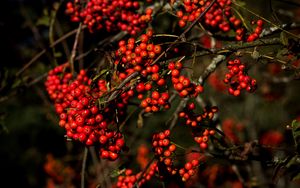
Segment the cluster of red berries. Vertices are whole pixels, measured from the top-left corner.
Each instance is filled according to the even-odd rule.
[[[119,42],[119,48],[116,52],[116,58],[115,63],[117,67],[117,74],[119,79],[123,80],[135,72],[139,72],[142,78],[137,81],[135,88],[130,90],[131,93],[137,93],[137,98],[141,100],[140,106],[144,108],[145,112],[158,112],[161,108],[166,109],[170,108],[169,100],[169,96],[168,92],[160,92],[154,89],[154,83],[159,87],[165,86],[166,80],[162,72],[160,65],[152,64],[157,55],[161,53],[161,46],[153,44],[151,41],[153,34],[153,29],[148,29],[146,33],[147,34],[143,34],[139,37],[139,41],[137,41],[133,38],[128,39],[127,42],[123,40]],[[145,92],[151,92],[149,96],[145,96]]]
[[[201,85],[197,85],[192,82],[191,81],[190,79],[180,74],[183,67],[182,63],[178,61],[176,62],[170,62],[168,66],[168,69],[171,70],[171,79],[175,90],[178,91],[180,97],[185,97],[189,96],[192,97],[196,97],[198,94],[203,92],[203,88]]]
[[[263,21],[258,19],[257,23],[257,27],[254,33],[246,37],[245,31],[247,30],[243,27],[241,19],[236,18],[233,13],[231,6],[232,3],[231,0],[217,0],[217,2],[205,13],[203,21],[201,23],[205,26],[210,30],[215,32],[220,31],[225,32],[229,32],[232,28],[236,34],[236,40],[241,41],[246,41],[250,42],[256,40],[259,36],[262,30]],[[179,23],[179,27],[185,27],[188,22],[192,22],[198,18],[206,9],[212,2],[212,0],[183,0],[183,10],[177,11],[177,16],[180,18]]]
[[[207,142],[209,141],[209,136],[215,134],[215,130],[206,128],[207,127],[208,127],[213,118],[215,113],[218,111],[217,107],[205,108],[203,113],[202,114],[198,114],[194,112],[195,108],[195,104],[193,103],[189,103],[185,108],[184,110],[179,113],[179,117],[184,118],[185,120],[185,124],[194,128],[193,131],[194,139],[199,145],[201,149],[206,149],[208,146]]]
[[[200,148],[204,150],[207,149],[208,145],[209,144],[207,144],[209,140],[209,136],[211,136],[215,134],[215,130],[210,129],[209,131],[209,129],[205,129],[202,133],[201,137],[200,135],[198,136],[194,136],[195,143],[196,142],[198,143]]]
[[[215,116],[214,115],[218,110],[218,108],[217,107],[213,107],[204,109],[204,110],[203,114],[198,114],[193,111],[194,110],[196,109],[195,103],[191,102],[192,103],[187,104],[184,110],[179,113],[179,117],[184,118],[186,121],[186,125],[190,126],[195,127],[200,125],[201,127],[201,122],[202,122],[207,119],[208,120],[213,120],[211,119]]]
[[[195,159],[190,162],[185,163],[184,167],[180,169],[179,170],[179,174],[182,178],[182,182],[183,180],[184,182],[190,179],[190,177],[196,174],[199,164],[199,160],[198,160]]]
[[[259,38],[259,34],[260,35],[262,31],[262,27],[264,23],[263,21],[259,19],[259,20],[255,21],[257,22],[253,21],[251,23],[252,25],[256,24],[256,28],[254,29],[253,33],[250,34],[246,36],[245,34],[246,30],[244,27],[243,27],[236,29],[236,40],[240,41],[242,40],[246,40],[244,41],[250,42],[254,41]]]
[[[144,77],[150,76],[154,81],[159,82],[160,78],[158,72],[160,67],[156,65],[151,66],[151,64],[157,56],[157,55],[161,53],[161,45],[154,45],[151,41],[153,34],[153,30],[148,28],[146,34],[142,34],[139,38],[140,42],[137,41],[133,38],[129,38],[127,41],[123,40],[119,41],[119,47],[115,54],[116,56],[115,64],[118,66],[118,74],[119,78],[123,80],[131,74],[136,71],[140,73]]]
[[[146,113],[149,112],[156,112],[160,110],[160,107],[163,107],[165,109],[169,109],[170,107],[170,105],[168,101],[169,97],[169,94],[167,92],[161,93],[157,92],[159,91],[154,91],[151,93],[151,97],[148,97],[142,100],[140,106],[143,107]]]
[[[159,162],[164,163],[168,172],[172,174],[176,173],[176,172],[173,167],[173,162],[172,155],[175,151],[176,149],[176,145],[170,143],[170,130],[166,130],[163,132],[161,132],[153,135],[152,140],[152,146],[155,153],[155,156],[158,158]]]
[[[75,186],[73,183],[75,179],[76,175],[75,174],[75,170],[69,166],[68,166],[64,163],[63,163],[61,159],[57,159],[51,154],[47,154],[46,156],[46,160],[43,166],[43,168],[45,172],[48,176],[50,178],[47,183],[48,185],[51,183],[58,187],[64,185],[72,187]]]
[[[153,162],[150,166],[147,172],[143,174],[144,173],[140,172],[137,174],[133,174],[132,170],[130,169],[126,169],[125,171],[125,175],[122,175],[118,177],[118,181],[116,185],[117,187],[124,188],[131,188],[135,186],[136,183],[138,188],[139,187],[142,186],[145,182],[150,180],[153,176],[157,170],[157,162]]]
[[[224,82],[227,84],[230,84],[230,88],[228,90],[231,95],[238,96],[240,95],[242,89],[243,90],[244,89],[249,92],[254,92],[256,89],[257,85],[256,80],[252,78],[246,74],[245,65],[241,63],[241,60],[237,58],[236,59],[228,61],[227,67],[229,71],[225,76]]]
[[[199,160],[195,159],[190,162],[186,163],[183,168],[178,168],[174,166],[175,160],[174,162],[175,155],[176,145],[171,143],[170,140],[170,130],[165,130],[164,132],[160,132],[153,135],[152,142],[152,146],[155,153],[156,158],[158,159],[158,171],[162,171],[159,173],[162,177],[160,178],[164,178],[163,176],[166,171],[170,176],[178,174],[182,177],[182,181],[187,181],[190,177],[194,175],[196,171],[199,164]]]
[[[242,123],[238,122],[232,118],[226,118],[226,119],[222,121],[221,128],[222,126],[222,131],[223,131],[225,135],[232,143],[237,144],[241,143],[241,141],[240,134],[244,131],[245,127]]]
[[[230,24],[227,20],[227,17],[231,17],[232,15],[231,9],[230,4],[231,6],[231,0],[218,0],[207,12],[204,16],[204,24],[209,27],[213,29],[219,29],[222,31],[227,32],[231,29]],[[177,11],[177,15],[180,19],[179,22],[179,26],[182,27],[186,26],[187,21],[188,22],[192,22],[197,19],[200,15],[201,13],[205,11],[206,7],[210,5],[212,1],[210,0],[183,0],[184,9],[183,11],[181,10]],[[242,21],[238,20],[234,20],[236,21],[232,23],[236,26],[240,26]]]
[[[98,100],[103,94],[107,92],[107,85],[105,80],[98,80],[96,87],[91,87],[92,81],[87,76],[85,70],[81,70],[76,79],[72,80],[72,73],[67,72],[68,64],[63,64],[49,71],[45,86],[50,97],[54,102],[56,111],[60,118],[59,125],[65,128],[67,137],[71,139],[78,140],[88,146],[93,145],[100,145],[100,157],[112,160],[117,159],[120,151],[124,148],[125,143],[121,133],[114,131],[117,128],[116,117],[120,119],[125,117],[126,108],[129,96],[125,94],[118,99],[112,102],[106,107],[102,109],[99,108]],[[118,114],[114,111],[117,110]]]
[[[136,11],[140,8],[140,4],[138,1],[130,0],[109,0],[111,1],[103,0],[94,0],[86,1],[75,0],[72,2],[67,2],[66,13],[71,16],[71,20],[75,22],[82,22],[88,27],[91,32],[104,28],[108,31],[119,30],[127,31],[129,34],[134,35],[141,31],[141,30],[147,26],[147,23],[151,21],[152,9],[146,9],[145,14],[140,14]]]

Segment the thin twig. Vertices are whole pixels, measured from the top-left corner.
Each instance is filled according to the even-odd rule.
[[[84,150],[82,165],[81,174],[81,188],[84,188],[85,186],[85,172],[87,159],[88,149],[86,146]]]
[[[28,68],[36,61],[45,53],[46,53],[48,49],[44,49],[36,55],[27,63],[16,73],[16,76],[19,76],[21,74]],[[77,29],[73,30],[69,32],[55,41],[56,42],[52,42],[54,43],[48,47],[51,48],[52,48],[58,44],[63,41],[77,32]],[[87,26],[83,26],[82,29],[85,29],[86,27]]]
[[[186,106],[188,99],[189,98],[185,98],[181,100],[173,114],[172,119],[167,122],[171,121],[170,123],[169,130],[172,130],[175,126],[178,119],[178,113]]]
[[[177,42],[185,38],[185,36],[192,28],[196,23],[200,21],[200,20],[207,12],[212,6],[216,1],[217,0],[213,0],[207,8],[198,16],[196,20],[195,20],[190,24],[188,28],[186,28],[178,38],[165,50],[151,63],[153,65],[154,64],[162,58],[169,50],[173,48],[174,44],[175,46]]]
[[[213,58],[211,63],[210,64],[205,70],[199,78],[198,81],[198,82],[201,86],[206,78],[207,79],[208,76],[213,72],[214,72],[217,67],[221,62],[225,60],[226,56],[224,55],[219,55],[214,58]]]
[[[58,21],[60,20],[56,20],[55,25],[55,30],[58,36],[59,37],[63,36],[64,33],[63,33],[60,22]],[[70,50],[66,41],[64,40],[63,39],[62,44],[66,57],[69,57],[70,55]]]
[[[155,158],[154,156],[148,163],[142,172],[140,176],[135,183],[133,187],[138,187],[138,183],[140,182],[144,175],[147,171],[153,162],[154,162]]]
[[[271,27],[267,28],[264,28],[261,33],[260,36],[261,37],[267,36],[278,32],[279,30],[280,32],[280,28],[288,30],[286,29],[296,29],[300,27],[300,23],[292,22],[293,23],[286,24],[286,23],[279,26],[280,27],[276,26]]]
[[[80,34],[82,26],[82,23],[80,23],[77,30],[73,46],[70,59],[69,60],[70,67],[72,75],[74,76],[75,71],[74,68],[74,59],[76,55],[76,51],[78,44]]]
[[[106,102],[105,100],[106,103],[111,101],[115,99],[117,97],[120,90],[124,86],[134,78],[138,76],[138,72],[134,72],[121,82],[115,90],[110,96],[107,100]]]
[[[254,15],[268,23],[274,26],[275,27],[276,27],[280,30],[298,39],[300,39],[300,37],[295,34],[288,31],[282,28],[278,25],[275,24],[267,19],[252,11],[242,6],[237,3],[232,1],[233,4],[241,8]]]

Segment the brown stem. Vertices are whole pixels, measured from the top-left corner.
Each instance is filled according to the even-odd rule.
[[[210,64],[205,70],[199,78],[198,81],[198,82],[201,86],[206,78],[207,80],[207,78],[211,73],[215,71],[217,67],[221,62],[225,60],[226,56],[222,55],[219,55],[215,57]]]
[[[16,76],[19,76],[35,62],[44,54],[46,53],[48,49],[44,49],[36,55],[27,63],[16,73]],[[77,32],[77,29],[75,29],[67,33],[66,34],[55,41],[54,41],[52,45],[48,46],[51,48],[52,48],[58,44],[63,41]],[[86,27],[87,26],[82,26],[82,29],[85,29]]]
[[[216,1],[217,0],[213,0],[210,4],[197,18],[197,19],[192,22],[189,26],[189,27],[185,29],[181,35],[172,43],[171,44],[168,48],[161,53],[151,64],[154,64],[162,58],[169,50],[173,48],[173,47],[178,41],[182,40],[185,36],[192,28],[195,24],[199,22],[202,17],[203,17]]]
[[[169,130],[172,130],[175,126],[178,119],[178,113],[186,106],[188,99],[189,98],[186,98],[182,99],[176,109],[173,114],[173,116],[171,120],[170,127],[169,125]]]
[[[80,34],[82,26],[82,23],[80,23],[76,33],[75,39],[72,50],[70,60],[69,60],[71,72],[74,77],[75,70],[74,69],[74,59],[76,55],[76,51],[78,44]]]
[[[85,172],[87,159],[88,149],[86,146],[84,150],[82,165],[81,174],[81,188],[84,188],[85,186]]]

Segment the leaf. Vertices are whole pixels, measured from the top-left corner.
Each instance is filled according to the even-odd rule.
[[[300,180],[300,172],[292,178],[292,181]]]
[[[105,69],[101,70],[100,74],[98,74],[94,77],[93,77],[92,81],[95,81],[99,78],[105,74],[108,74],[109,72],[109,70],[108,69]]]
[[[143,127],[144,124],[143,119],[143,115],[144,111],[141,111],[138,115],[137,123],[137,127],[139,128]]]
[[[283,57],[286,56],[289,52],[287,48],[283,48],[283,49],[278,51],[276,55],[277,58],[281,59],[285,58]]]
[[[50,19],[49,16],[44,16],[40,18],[39,18],[36,23],[37,26],[45,26],[49,27],[50,23]]]
[[[53,55],[58,58],[61,57],[62,57],[62,53],[61,52],[57,52]]]
[[[6,117],[6,114],[2,113],[0,113],[0,135],[3,133],[9,133],[8,129],[5,125],[5,121],[4,121]]]
[[[296,156],[293,156],[286,166],[287,168],[287,172],[289,175],[291,180],[295,180],[300,179],[300,156],[298,155],[294,155]]]
[[[110,174],[110,177],[113,178],[117,177],[125,172],[126,169],[125,168],[123,169],[117,169],[113,170]]]
[[[15,88],[19,87],[22,83],[23,82],[19,79],[15,80],[15,81],[11,87],[12,89]]]
[[[280,39],[283,45],[287,46],[288,44],[288,39],[286,35],[286,33],[282,32],[281,31],[280,38]]]
[[[260,53],[256,50],[255,49],[251,55],[252,58],[256,60],[260,57]]]
[[[296,147],[298,152],[299,152],[299,148],[298,148],[300,141],[300,122],[299,122],[296,120],[294,120],[291,125],[293,137],[295,144]]]

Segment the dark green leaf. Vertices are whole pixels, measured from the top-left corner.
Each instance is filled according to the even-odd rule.
[[[283,45],[287,46],[288,44],[288,39],[285,33],[286,32],[281,32],[280,37],[280,39]]]

